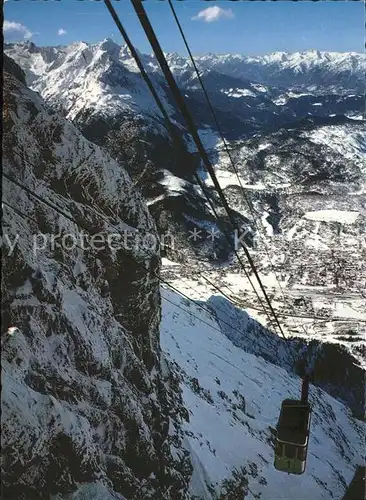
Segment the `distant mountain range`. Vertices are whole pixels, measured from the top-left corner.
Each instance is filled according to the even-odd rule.
[[[323,182],[348,182],[347,172],[358,172],[354,180],[363,183],[358,164],[359,160],[348,140],[342,150],[335,151],[327,143],[327,137],[334,137],[333,129],[343,137],[354,137],[363,152],[364,109],[363,78],[366,68],[365,54],[309,51],[302,53],[275,53],[258,57],[207,54],[196,57],[200,72],[225,138],[229,141],[244,185],[265,185],[270,191],[277,190],[278,171],[272,168],[272,161],[282,162],[281,185],[313,185],[319,177]],[[78,42],[68,46],[38,47],[32,42],[5,45],[5,52],[21,66],[25,73],[28,85],[40,94],[46,102],[73,122],[89,140],[103,147],[118,161],[123,163],[147,200],[161,232],[174,229],[180,236],[180,244],[187,249],[186,233],[198,222],[205,225],[216,223],[205,198],[198,188],[193,173],[199,171],[200,165],[182,117],[176,107],[154,56],[139,53],[142,61],[172,121],[179,131],[187,146],[187,157],[178,158],[160,113],[127,47],[118,45],[109,38],[97,44]],[[220,170],[231,170],[219,149],[222,144],[196,74],[189,59],[176,54],[166,54],[167,60],[193,115],[205,146]],[[256,196],[260,214],[272,213],[275,229],[288,209],[273,206],[273,192],[270,204],[261,191],[250,187],[250,194]],[[227,258],[229,250],[224,238],[216,243],[216,255]],[[247,224],[252,215],[243,206],[237,215],[243,224]],[[322,148],[318,147],[303,134],[304,130],[316,136],[324,143]],[[299,151],[296,167],[289,156],[292,150]],[[208,193],[215,205],[217,200],[213,189],[208,185]],[[338,173],[328,166],[330,159],[340,168]],[[277,154],[287,143],[289,147],[286,156]],[[204,248],[205,255],[213,255],[212,244]],[[224,188],[237,187],[237,181],[231,179]],[[265,148],[267,144],[274,144],[273,151]],[[233,196],[234,208],[238,206]]]
[[[238,107],[245,112],[245,107],[259,111],[269,107],[279,114],[283,107],[298,107],[296,100],[305,101],[312,96],[336,95],[341,96],[348,95],[348,108],[354,107],[354,94],[364,94],[364,76],[366,69],[366,55],[356,53],[336,53],[311,51],[291,54],[279,52],[259,57],[227,54],[223,55],[208,54],[196,57],[196,61],[206,84],[215,95],[214,100],[218,107],[226,107],[227,101],[232,101],[232,107]],[[62,102],[70,118],[75,118],[81,109],[94,108],[96,112],[115,114],[122,110],[152,114],[159,114],[146,86],[142,82],[137,67],[126,46],[119,46],[109,38],[97,44],[78,42],[68,46],[48,47],[38,47],[32,42],[17,44],[5,44],[5,52],[18,63],[26,73],[27,83],[47,100]],[[166,54],[169,65],[183,90],[189,91],[188,98],[197,99],[200,91],[196,75],[189,59],[176,54]],[[152,55],[140,54],[146,70],[154,76],[154,81],[171,114],[174,114],[157,61]],[[322,111],[314,106],[315,102],[310,102],[311,109],[316,114]],[[319,101],[317,105],[328,107],[328,102]]]

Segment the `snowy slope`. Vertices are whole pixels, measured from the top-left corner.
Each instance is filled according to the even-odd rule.
[[[187,444],[193,456],[194,470],[191,483],[191,492],[201,499],[232,498],[239,500],[243,498],[269,500],[286,500],[341,499],[358,466],[364,462],[363,438],[365,429],[360,422],[353,419],[348,408],[321,390],[312,386],[310,392],[310,400],[313,406],[309,452],[306,473],[301,476],[289,476],[275,470],[273,466],[273,434],[282,400],[287,397],[298,397],[301,383],[299,378],[233,345],[220,330],[220,325],[213,315],[169,290],[163,290],[163,314],[161,330],[162,347],[171,361],[175,362],[180,375],[184,402],[189,411],[189,422],[184,425]]]
[[[75,492],[70,494],[63,498],[58,495],[52,495],[50,500],[110,500],[127,500],[123,496],[115,492],[101,483],[97,482],[92,484],[83,485]]]
[[[342,155],[346,158],[351,159],[359,163],[363,168],[364,173],[366,178],[366,127],[353,127],[350,125],[341,125],[337,126],[320,127],[307,134],[311,141],[317,144],[321,144],[325,146],[329,147]]]

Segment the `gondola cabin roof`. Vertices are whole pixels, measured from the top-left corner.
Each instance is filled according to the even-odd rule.
[[[310,404],[297,400],[285,399],[282,404],[281,411],[277,428],[277,438],[279,441],[291,443],[295,445],[305,446],[307,443],[309,422],[310,418]]]

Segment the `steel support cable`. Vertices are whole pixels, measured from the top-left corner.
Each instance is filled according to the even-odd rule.
[[[199,280],[203,279],[213,288],[232,303],[237,306],[241,308],[245,307],[259,311],[263,310],[250,304],[245,305],[243,302],[239,302],[237,297],[237,293],[232,290],[228,284],[224,283],[221,286],[217,285],[210,280],[200,271],[192,267],[193,268],[188,268],[192,273],[199,286]],[[173,276],[173,281],[176,280],[187,283],[187,284],[189,288],[199,293],[201,297],[204,297],[200,291],[194,286],[188,284],[188,282],[194,279],[184,276],[180,275],[175,275],[172,270]],[[284,313],[278,313],[279,315],[285,317],[305,317],[311,319],[316,320],[317,317],[296,315],[297,314],[292,315]],[[232,297],[222,290],[222,288],[226,288],[232,293]],[[296,325],[296,328],[301,327],[301,325]],[[170,271],[167,271],[168,276]],[[163,269],[167,270],[166,268]],[[217,309],[221,310],[220,308]]]
[[[204,280],[224,297],[231,303],[235,306],[241,309],[244,307],[247,309],[253,309],[257,311],[261,312],[262,310],[254,306],[248,305],[241,303],[236,300],[235,292],[232,291],[229,286],[224,284],[223,287],[228,289],[234,295],[232,297],[223,292],[221,288],[217,285],[216,285],[205,276],[198,271],[194,271],[198,274],[197,282],[199,286],[199,279]],[[188,288],[196,292],[199,296],[205,300],[207,300],[203,293],[195,287],[188,283],[189,278],[174,277],[176,280],[181,281],[186,283]],[[303,318],[313,320],[315,326],[317,318],[314,316],[302,316],[283,314],[280,313],[279,315],[284,317]],[[220,307],[216,305],[215,309],[225,314],[227,313]],[[303,327],[303,324],[296,325],[292,325],[293,328],[299,329]],[[228,325],[234,330],[239,332],[241,331],[231,325]],[[260,348],[264,350],[264,352],[268,353],[270,352],[266,349],[262,347]],[[254,342],[251,342],[248,347],[252,346]],[[272,328],[272,321],[268,326]],[[252,317],[253,321],[260,322]],[[268,329],[266,326],[262,325],[263,327]],[[227,324],[224,320],[223,324]]]
[[[202,274],[198,273],[198,277],[197,282],[199,286],[199,280],[202,279],[206,281],[207,283],[224,297],[231,303],[238,308],[242,309],[244,307],[247,309],[253,309],[261,312],[261,309],[255,307],[250,305],[246,305],[237,301],[234,292],[228,286],[224,284],[223,287],[228,289],[234,294],[234,298],[228,295],[217,285],[216,285]],[[201,291],[196,288],[188,283],[188,278],[185,279],[180,277],[174,278],[187,284],[188,288],[198,293],[201,298],[207,300]],[[297,318],[301,318],[305,316],[290,315],[284,314],[279,313],[279,316],[286,317]],[[216,305],[215,308],[222,313],[226,314],[226,312],[220,307]],[[292,325],[292,327],[298,329],[304,325],[301,324],[297,325]],[[307,317],[307,319],[313,320],[315,325],[316,317]],[[272,328],[272,321],[267,327],[263,325],[263,327],[268,329],[268,327]],[[259,323],[259,321],[254,318],[251,318],[255,321]],[[240,331],[233,327],[231,327],[235,330]]]
[[[188,267],[189,271],[191,272],[193,276],[197,276],[198,277],[197,282],[201,278],[205,280],[208,283],[214,288],[219,291],[224,296],[234,303],[235,303],[242,308],[243,304],[239,304],[239,302],[237,302],[236,297],[237,292],[235,292],[231,289],[229,285],[225,283],[221,287],[226,288],[234,295],[231,297],[225,293],[220,289],[218,285],[216,285],[209,280],[203,273],[202,271],[198,271],[198,270],[192,267]],[[186,280],[190,279],[182,276],[178,276],[180,277],[175,277],[175,279],[185,280],[188,281]],[[212,269],[207,269],[208,272],[212,271]],[[185,266],[185,269],[187,269],[187,266]],[[169,273],[169,271],[166,272]]]
[[[206,281],[209,285],[217,291],[224,297],[230,301],[230,302],[239,306],[239,303],[235,302],[235,300],[224,292],[222,290],[218,285],[216,285],[202,274],[198,274],[198,278],[197,281],[199,285],[199,280],[202,279]],[[176,279],[186,281],[184,282],[188,283],[189,278],[176,278]],[[195,287],[192,287],[192,288],[198,292]],[[222,285],[227,288],[228,288],[227,285]]]
[[[110,1],[111,0],[105,0],[105,3],[113,18],[116,22],[116,24],[125,40],[127,45],[130,49],[133,56],[139,68],[142,69],[142,76],[150,89],[153,87],[149,77],[144,69],[139,57],[121,23]],[[228,234],[224,228],[223,232],[227,238],[229,243],[233,250],[243,270],[257,297],[258,301],[268,318],[270,323],[272,323],[270,317],[258,293],[253,284],[244,264],[235,248],[232,247],[232,243]],[[159,108],[163,114],[173,138],[173,141],[177,142],[177,135],[163,106],[155,90],[154,89],[153,95],[154,99],[159,103]],[[214,207],[212,202],[206,192],[205,186],[197,174],[195,174],[195,177],[209,203],[219,223],[219,218]],[[178,141],[179,146],[182,141]]]
[[[13,206],[6,201],[2,199],[1,203],[6,206],[13,210],[13,211],[21,217],[28,219],[33,222],[36,226],[39,224],[37,220],[27,214],[25,214],[18,209]],[[75,247],[83,251],[85,251],[85,249],[80,246],[76,244]],[[75,223],[77,226],[76,220]]]
[[[45,204],[73,223],[79,228],[82,228],[90,234],[90,231],[65,213],[56,206],[46,200],[42,197],[38,195],[28,188],[17,182],[16,185],[41,202]],[[212,316],[215,310],[200,304],[176,288],[168,282],[164,280],[157,274],[153,272],[158,280],[169,288],[196,306]],[[162,299],[172,304],[178,308],[190,314],[203,323],[207,325],[211,328],[221,333],[223,331],[215,327],[203,319],[195,315],[190,311],[182,307],[163,296]],[[2,204],[8,207],[21,217],[29,219],[37,225],[38,223],[34,218],[24,213],[7,202],[3,200]],[[219,321],[242,335],[243,331],[236,328],[225,321],[221,319]],[[125,254],[128,257],[146,272],[146,268],[137,262],[132,256]],[[3,174],[5,178],[15,184],[14,180],[10,178],[5,174]],[[269,355],[274,354],[264,348],[260,348]],[[85,252],[85,249],[75,244],[76,247]],[[195,291],[196,291],[192,286],[187,287]],[[101,218],[104,222],[108,222],[103,219],[105,218]]]
[[[227,284],[222,284],[223,288],[227,288],[234,295],[231,296],[221,290],[223,289],[216,285],[205,276],[198,271],[194,270],[197,274],[196,280],[199,286],[200,279],[204,280],[213,288],[226,298],[233,304],[241,308],[245,307],[251,309],[262,312],[262,310],[250,304],[245,304],[238,301],[236,294]],[[321,322],[346,321],[346,318],[342,318],[334,317],[326,319],[315,316],[296,314],[277,313],[280,317],[298,318],[302,318],[312,320],[315,322],[318,320]],[[187,283],[188,287],[193,290],[200,294],[201,297],[204,297],[202,293],[195,287],[188,284],[190,278],[179,276],[174,276],[174,279],[180,281]],[[302,325],[293,325],[293,327],[298,329],[302,327]],[[357,322],[366,322],[366,320],[357,319]],[[219,311],[223,309],[218,308]]]
[[[185,266],[185,269],[189,269],[193,276],[197,276],[197,281],[202,278],[211,286],[214,288],[233,303],[234,303],[240,307],[245,307],[245,304],[239,302],[237,295],[240,292],[235,292],[227,283],[223,283],[220,288],[209,280],[203,273],[202,271],[199,271],[193,267],[189,267]],[[227,295],[229,294],[223,292],[222,289],[223,288],[227,288],[232,295],[233,296]],[[251,305],[249,305],[248,307],[256,310],[260,311],[263,310]],[[184,280],[183,276],[177,276],[179,277],[174,276],[175,279]],[[288,316],[284,313],[278,313],[279,316]],[[207,269],[207,272],[211,272],[213,269]],[[167,268],[163,268],[168,273]],[[190,278],[186,278],[187,281]],[[272,324],[272,319],[271,322]]]
[[[188,314],[189,314],[197,320],[208,326],[213,330],[214,330],[218,332],[222,335],[223,333],[221,329],[215,327],[211,324],[201,318],[200,318],[190,311],[179,305],[175,303],[169,299],[163,296],[162,299],[169,303],[173,305],[177,308]],[[268,356],[273,357],[273,351],[269,351],[269,350],[263,347],[260,347],[261,350],[268,355]],[[242,334],[243,332],[231,326],[229,327],[237,331]],[[243,352],[247,352],[248,354],[253,354],[249,352],[243,349],[242,348]],[[261,352],[257,353],[259,354],[254,354],[252,355],[257,355],[261,356]],[[253,342],[248,345],[250,348],[253,344]],[[220,318],[219,322],[221,322],[225,323]],[[192,302],[196,305],[198,305],[196,302]],[[211,313],[212,315],[212,311],[208,311]]]
[[[242,307],[216,285],[202,275],[198,275],[198,277],[196,280],[197,285],[200,286],[200,279],[203,279],[214,289],[222,296],[235,306]],[[189,284],[190,278],[184,277],[174,276],[174,281],[178,281],[184,285],[191,290],[198,294],[199,298],[203,299],[207,302],[207,299],[204,294],[204,293],[194,286]],[[217,305],[216,304],[215,309],[216,309],[224,314],[227,312]]]
[[[104,0],[107,8],[126,43],[137,65],[141,72],[141,75],[147,84],[164,118],[173,140],[177,147],[179,152],[183,152],[187,156],[186,150],[182,146],[182,141],[178,136],[162,103],[149,77],[142,64],[139,56],[121,23],[116,12],[113,7],[110,0]],[[271,320],[269,314],[266,309],[261,298],[258,293],[250,277],[240,256],[232,244],[230,237],[225,229],[221,229],[223,233],[226,237],[244,272],[256,295],[259,303],[263,309],[271,324]],[[194,175],[214,214],[219,224],[220,224],[220,219],[202,181],[198,175],[194,173]]]
[[[252,216],[253,222],[260,236],[260,231],[256,219],[255,209],[250,198],[246,193],[241,181],[238,171],[219,123],[208,93],[206,89],[197,66],[186,37],[172,2],[172,0],[168,0],[168,3],[182,38],[192,64],[198,79],[206,100],[216,126],[224,146],[224,150],[228,156],[229,160],[240,186],[243,199],[247,205]],[[281,284],[271,262],[271,259],[263,237],[264,248],[276,280],[278,284],[285,304],[285,295]],[[306,335],[308,333],[303,325],[302,327]],[[295,308],[291,305],[291,309],[295,312]],[[260,223],[263,231],[263,225]]]
[[[245,267],[235,249],[233,253],[235,253],[254,291],[263,310],[267,316],[269,321],[269,325],[272,325],[272,321],[257,292],[246,271]],[[278,318],[275,317],[275,324],[278,324],[280,329],[281,334],[286,343],[286,346],[289,350],[290,355],[296,365],[296,360],[289,346],[288,340],[285,336],[279,323]],[[197,180],[211,207],[214,213],[216,212],[211,202],[199,177],[197,175]],[[111,5],[109,0],[104,0],[109,10],[113,12],[113,8]],[[145,78],[149,79],[145,71],[144,71]],[[169,125],[169,117],[167,117],[167,122]],[[228,237],[228,242],[230,243],[230,237]],[[175,133],[173,128],[173,138]],[[135,53],[138,59],[138,54]],[[215,214],[217,218],[219,220],[217,215]],[[242,247],[246,250],[244,246]],[[123,32],[120,33],[123,35]],[[258,273],[257,278],[258,280]]]
[[[204,276],[203,271],[200,271],[194,267],[184,266],[185,269],[189,269],[189,270],[194,276],[196,275],[204,279],[210,284],[214,287],[215,287],[215,285],[209,282],[207,278]],[[233,295],[233,297],[236,297],[236,293],[238,293],[239,292],[234,292],[230,287],[229,285],[224,283],[223,287],[228,289]],[[211,268],[206,267],[208,268],[205,268],[205,272],[211,272],[214,270]],[[178,256],[181,257],[179,253],[178,251]],[[178,267],[179,266],[181,264],[177,263]],[[169,268],[163,268],[166,270]],[[179,278],[182,279],[182,276]],[[216,287],[218,286],[217,284]]]
[[[231,296],[221,290],[223,289],[216,285],[206,277],[203,273],[191,268],[194,275],[197,275],[196,279],[198,286],[200,279],[205,280],[211,287],[217,291],[230,302],[236,306],[240,308],[246,307],[243,303],[239,303],[236,299],[236,295],[234,291],[226,284],[221,285],[229,290],[234,296]],[[179,276],[174,276],[173,279],[187,284],[188,288],[198,293],[200,297],[206,299],[202,292],[201,292],[195,287],[189,284],[189,280],[193,280],[190,278]],[[262,311],[263,310],[249,305],[248,307],[258,311]],[[226,313],[221,307],[215,306],[220,312]],[[271,319],[268,326],[273,327]]]
[[[147,37],[157,59],[168,84],[187,124],[188,129],[196,145],[198,151],[219,195],[221,201],[227,213],[232,226],[237,230],[235,219],[231,210],[223,193],[207,154],[204,148],[191,115],[187,107],[184,99],[177,85],[168,65],[161,47],[140,0],[130,0],[133,6]],[[278,318],[256,269],[255,265],[246,246],[242,244],[243,249],[268,305],[282,336],[287,341]],[[106,3],[110,3],[110,0],[105,0]]]
[[[187,124],[190,133],[196,145],[198,151],[219,195],[221,201],[228,215],[230,221],[234,229],[237,228],[234,216],[223,193],[207,154],[204,148],[190,113],[187,107],[184,99],[177,85],[168,65],[165,57],[144,9],[140,0],[131,0],[142,26],[151,45],[168,84],[183,115]],[[246,246],[243,243],[242,246],[250,265],[272,314],[279,328],[281,335],[285,338],[283,330],[278,318],[256,269],[255,265]]]
[[[235,301],[235,298],[229,296],[229,295],[222,291],[222,289],[217,285],[216,285],[204,275],[198,271],[196,271],[198,275],[197,281],[199,285],[199,280],[202,279],[206,281],[209,285],[217,291],[224,297],[230,301],[232,303],[240,307],[243,307],[239,303]],[[188,284],[188,280],[190,279],[185,277],[185,278],[180,277],[178,278],[174,278],[185,282]],[[233,293],[233,292],[228,286],[224,284],[223,287],[226,288]],[[200,292],[194,287],[189,287],[198,292],[199,294]],[[202,293],[201,295],[200,293],[201,297],[203,297]]]
[[[59,213],[72,222],[77,225],[76,221],[67,214],[51,203],[47,202],[40,197],[24,186],[12,179],[8,176],[5,173],[4,175],[9,181],[13,182],[20,187],[21,187],[37,198],[38,198],[39,201],[42,201],[52,208],[58,211]],[[277,323],[282,331],[281,326],[277,319]],[[175,289],[176,292],[179,293],[184,296],[182,293]],[[143,266],[136,262],[138,264],[146,271],[146,270]],[[231,215],[230,212],[230,208],[227,215]],[[152,91],[153,90],[153,86],[151,86],[150,90]],[[119,27],[123,29],[122,25]],[[130,257],[127,253],[126,256]],[[156,93],[155,92],[156,97],[158,97]],[[277,317],[274,314],[275,318]],[[256,273],[255,268],[254,271]],[[189,297],[185,297],[188,298],[189,301]]]

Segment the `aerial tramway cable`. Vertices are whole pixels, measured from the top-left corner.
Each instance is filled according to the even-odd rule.
[[[260,236],[260,230],[256,220],[255,210],[252,202],[250,198],[246,193],[241,181],[237,168],[230,152],[229,147],[225,138],[209,96],[202,79],[193,55],[173,4],[172,0],[168,0],[171,11],[180,33],[199,82],[211,113],[216,127],[224,146],[224,150],[228,157],[232,168],[235,174],[241,189],[241,194],[243,199],[248,207],[252,217],[253,222]],[[263,238],[263,246],[273,273],[278,284],[285,305],[286,302],[284,292],[273,265],[267,247]],[[305,334],[309,335],[303,324],[301,326]],[[291,304],[291,309],[295,312],[295,307]],[[259,219],[259,224],[263,227]]]
[[[168,85],[187,124],[187,127],[196,145],[197,149],[208,172],[213,182],[217,192],[233,227],[237,230],[233,212],[230,208],[223,193],[207,154],[204,148],[190,113],[183,97],[168,66],[166,59],[156,36],[140,0],[130,0],[133,6],[161,68],[168,84]],[[278,318],[269,298],[249,252],[246,246],[242,243],[242,247],[267,303],[283,338],[288,342]],[[113,18],[118,17],[111,4],[110,0],[105,0],[105,3],[110,11],[114,11]],[[135,54],[138,56],[135,50]]]
[[[183,116],[187,124],[187,127],[196,145],[197,149],[210,176],[231,223],[234,229],[238,229],[231,208],[230,208],[216,176],[213,168],[200,138],[194,122],[183,97],[171,72],[161,47],[142,4],[140,0],[130,0],[133,6],[161,68],[172,93]],[[270,300],[246,245],[241,244],[253,272],[257,280],[263,294],[282,336],[285,338],[283,330]]]
[[[307,372],[303,379],[301,395],[301,400],[284,400],[282,404],[281,411],[277,426],[277,435],[276,440],[274,465],[276,469],[285,472],[297,474],[301,474],[305,471],[310,428],[310,424],[311,408],[308,402],[309,376]],[[182,36],[203,91],[224,144],[225,149],[229,156],[230,161],[237,177],[250,210],[255,221],[254,211],[249,200],[247,199],[234,163],[229,152],[210,100],[203,83],[174,9],[171,0],[168,0],[172,12]],[[283,291],[275,272],[274,273],[277,281],[280,287],[284,300],[285,299]],[[131,0],[134,5],[137,1]],[[267,253],[270,263],[272,261]],[[140,9],[143,10],[142,4]],[[303,326],[305,334],[306,330]],[[296,428],[296,432],[292,431]]]
[[[115,23],[126,43],[141,73],[141,75],[147,84],[161,113],[170,132],[175,145],[179,154],[183,154],[188,155],[182,144],[181,140],[172,124],[168,115],[150,79],[144,68],[139,56],[131,41],[110,1],[111,0],[105,0],[105,3]],[[220,228],[228,241],[229,244],[237,258],[247,278],[257,297],[258,301],[266,315],[271,325],[272,322],[270,316],[264,305],[262,300],[257,291],[250,277],[240,256],[234,247],[230,238],[230,236],[224,228]],[[209,204],[219,224],[220,224],[220,219],[212,202],[206,191],[205,186],[197,173],[195,173],[194,176]]]

